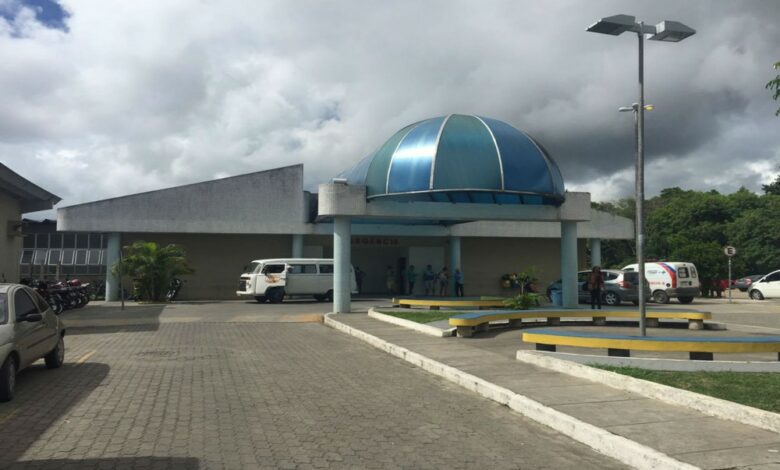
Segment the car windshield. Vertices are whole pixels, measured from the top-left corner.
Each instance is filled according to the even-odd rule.
[[[257,262],[252,262],[246,269],[246,273],[250,274],[255,272],[255,271],[257,268],[261,263]]]
[[[8,314],[7,315],[8,310],[7,305],[7,297],[5,293],[0,293],[0,324],[4,324],[7,320]]]

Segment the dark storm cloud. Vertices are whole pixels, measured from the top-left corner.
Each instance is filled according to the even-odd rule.
[[[627,12],[651,23],[673,18],[694,27],[698,34],[678,44],[646,42],[646,95],[657,108],[647,116],[648,192],[670,185],[729,191],[743,184],[756,191],[780,161],[779,120],[765,84],[774,74],[771,65],[780,59],[780,1],[575,1],[285,2],[281,1],[200,3],[183,0],[113,3],[64,0],[68,31],[48,27],[18,1],[15,17],[0,18],[0,61],[7,65],[0,82],[0,161],[63,196],[66,204],[304,162],[308,188],[352,166],[407,123],[450,113],[470,113],[499,118],[538,137],[558,161],[569,189],[591,191],[597,200],[628,195],[632,189],[634,146],[632,117],[616,110],[637,100],[637,48],[635,35],[612,37],[584,31],[598,17]],[[73,171],[91,184],[70,184]]]

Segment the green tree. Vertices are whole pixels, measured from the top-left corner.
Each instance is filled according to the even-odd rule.
[[[766,84],[766,88],[773,92],[773,99],[776,100],[780,99],[780,75],[778,75],[773,79]],[[776,62],[774,65],[774,69],[780,69],[780,62]],[[780,108],[777,109],[776,115],[780,116]]]
[[[766,195],[776,195],[780,196],[780,174],[778,174],[775,179],[772,183],[766,185],[762,185],[762,189]]]
[[[161,248],[156,242],[136,241],[130,245],[123,248],[124,254],[123,259],[115,264],[112,269],[116,272],[121,272],[131,276],[137,287],[140,300],[162,301],[171,282],[176,277],[195,272],[189,266],[186,259],[186,254],[183,248],[172,243]]]

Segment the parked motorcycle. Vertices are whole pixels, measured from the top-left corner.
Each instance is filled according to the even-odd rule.
[[[175,301],[181,288],[183,284],[183,281],[177,278],[171,280],[168,291],[166,295],[166,299],[170,302]]]

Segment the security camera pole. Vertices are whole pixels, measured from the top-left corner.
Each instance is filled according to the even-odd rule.
[[[587,31],[617,36],[627,31],[635,32],[638,38],[639,58],[638,64],[639,102],[629,107],[620,108],[620,111],[631,111],[635,112],[637,150],[636,151],[635,187],[636,211],[636,245],[638,280],[638,298],[640,313],[639,323],[641,336],[646,336],[646,302],[644,288],[645,281],[644,244],[644,111],[653,108],[645,105],[644,90],[644,34],[650,34],[649,39],[668,42],[678,42],[694,34],[695,30],[681,23],[674,21],[663,21],[655,26],[646,26],[643,21],[637,23],[634,16],[621,14],[601,19],[587,28]]]

